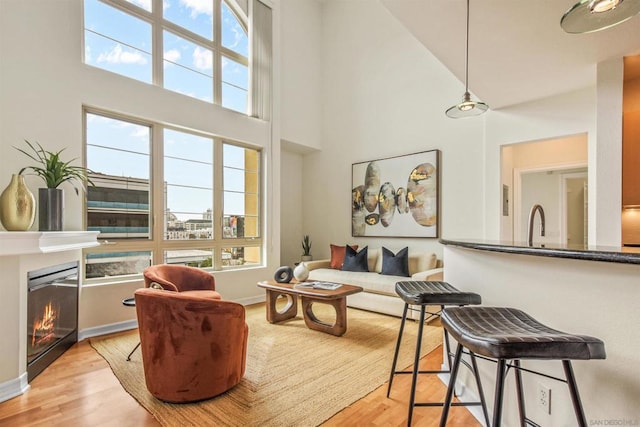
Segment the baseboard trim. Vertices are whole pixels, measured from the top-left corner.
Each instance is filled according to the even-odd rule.
[[[80,330],[78,336],[78,342],[88,338],[134,329],[138,327],[137,319],[109,324]]]
[[[25,393],[30,387],[28,383],[27,374],[26,372],[19,377],[12,380],[7,381],[0,384],[0,402],[3,402]]]
[[[266,301],[266,297],[264,294],[260,296],[255,296],[236,300],[234,301],[245,306],[260,303],[262,303]]]

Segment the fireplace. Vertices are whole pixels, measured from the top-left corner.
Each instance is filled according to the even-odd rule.
[[[78,262],[72,262],[28,272],[27,327],[27,366],[28,382],[33,379],[77,341],[78,297]]]

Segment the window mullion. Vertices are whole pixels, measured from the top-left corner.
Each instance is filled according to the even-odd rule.
[[[221,2],[224,0],[214,0],[214,12],[213,10],[214,20],[214,76],[213,80],[214,94],[213,93],[214,104],[218,105],[222,105],[222,57],[221,52],[222,48],[221,44],[222,36]]]
[[[218,270],[222,270],[222,230],[224,206],[223,205],[223,145],[220,139],[214,137],[214,150],[213,169],[214,179],[213,184],[214,192],[213,197],[214,203],[213,212],[214,214],[213,219],[214,255],[214,267]]]
[[[151,184],[153,213],[152,217],[153,221],[152,230],[153,260],[154,264],[159,264],[164,263],[165,223],[165,209],[164,162],[164,145],[163,130],[161,126],[153,124],[152,129],[151,165],[152,175]]]
[[[203,46],[209,49],[213,49],[215,46],[215,42],[213,42],[204,37],[190,31],[170,21],[162,19],[160,26],[164,29],[169,31],[180,37],[199,45]]]
[[[153,65],[153,83],[161,87],[164,87],[164,75],[163,32],[161,23],[162,21],[163,0],[153,0],[152,14],[153,20],[152,29],[153,53],[152,57]]]
[[[238,63],[248,67],[249,62],[247,57],[245,57],[242,55],[230,49],[220,46],[220,50],[222,55],[227,57],[233,60]]]
[[[149,12],[140,7],[125,0],[100,0],[100,1],[113,7],[126,13],[131,14],[146,21],[151,23],[153,19],[153,12]],[[156,10],[156,5],[154,4],[151,10]],[[162,5],[162,0],[160,0],[160,5]]]

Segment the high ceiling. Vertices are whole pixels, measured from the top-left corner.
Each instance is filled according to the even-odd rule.
[[[560,28],[561,15],[578,0],[470,0],[469,89],[474,95],[495,109],[583,88],[595,84],[597,63],[610,59],[640,54],[640,15],[614,27],[590,34],[567,34]],[[381,0],[387,9],[443,64],[464,83],[465,73],[465,38],[466,0]]]

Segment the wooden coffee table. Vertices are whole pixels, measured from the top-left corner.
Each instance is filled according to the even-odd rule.
[[[260,281],[258,286],[266,289],[266,318],[271,323],[276,323],[293,318],[297,315],[297,297],[301,296],[304,321],[308,328],[339,336],[343,335],[347,330],[346,296],[363,291],[361,287],[344,284],[336,290],[326,290],[295,287],[300,282],[280,283],[273,281]],[[331,325],[318,319],[313,312],[313,303],[321,303],[333,306],[336,313],[335,324]],[[276,307],[276,299],[282,295],[287,296],[289,300],[283,311],[278,311]]]

